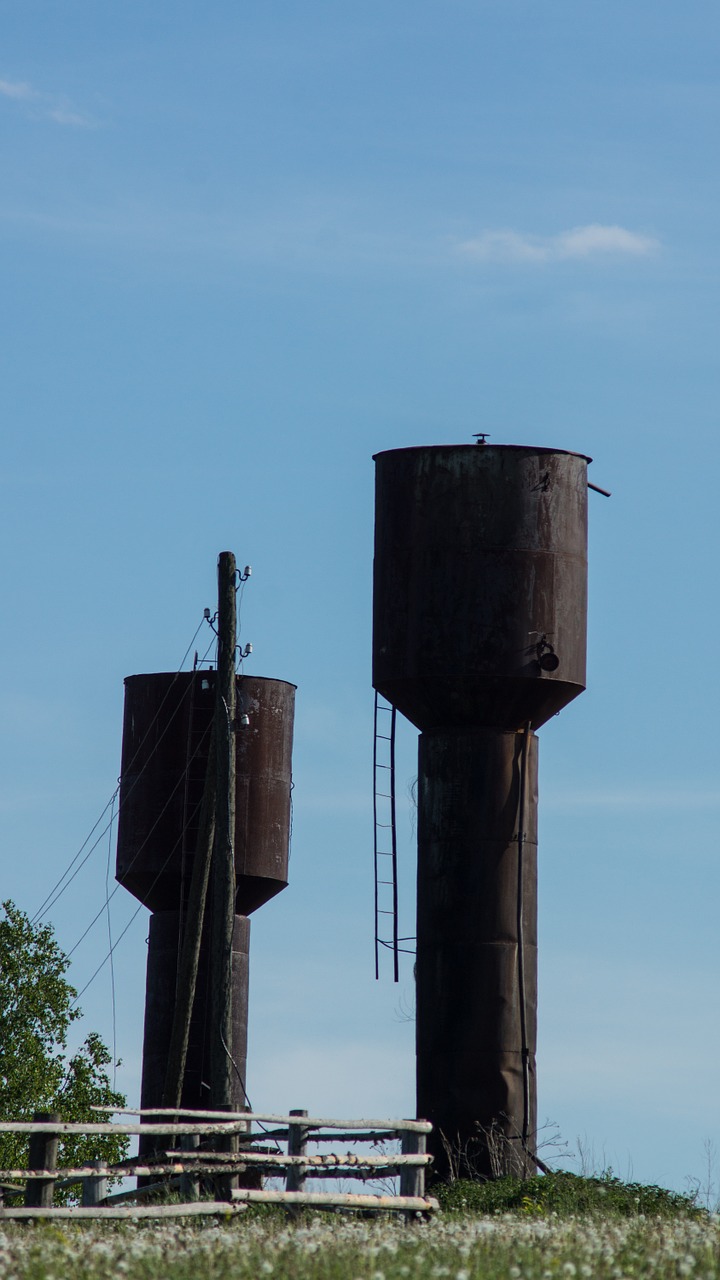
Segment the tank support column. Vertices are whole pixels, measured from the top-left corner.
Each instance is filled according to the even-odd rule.
[[[173,1019],[178,961],[178,931],[180,916],[179,911],[160,911],[151,915],[149,928],[141,1102],[142,1109],[161,1107]],[[207,926],[202,940],[194,1005],[190,1025],[190,1032],[181,1104],[185,1109],[208,1109],[210,1100],[209,1068],[211,1035],[210,1004],[209,940]],[[232,1087],[231,1102],[233,1110],[246,1110],[245,1087],[247,1044],[250,920],[244,916],[235,915],[232,960]],[[141,1151],[152,1150],[152,1139],[141,1139]]]
[[[534,734],[481,728],[427,730],[419,739],[417,982],[417,1114],[433,1122],[431,1141],[435,1175],[496,1177],[508,1173],[533,1173],[536,1124],[537,895],[537,740]]]

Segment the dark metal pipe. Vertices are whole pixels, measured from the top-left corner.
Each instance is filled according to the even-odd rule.
[[[417,964],[417,1113],[434,1123],[431,1147],[438,1176],[488,1177],[535,1171],[531,1152],[536,1130],[537,890],[537,744],[536,735],[483,728],[427,731],[420,736],[419,765]]]
[[[524,851],[526,836],[528,767],[531,727],[528,722],[523,733],[520,763],[519,792],[517,833],[517,901],[516,906],[519,1004],[523,1084],[522,1141],[524,1151],[528,1151],[531,1099],[528,1038],[527,1033],[527,1003],[524,952],[524,894],[523,889]]]

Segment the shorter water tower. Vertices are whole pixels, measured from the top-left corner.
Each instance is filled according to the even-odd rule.
[[[152,911],[149,930],[141,1105],[145,1109],[162,1105],[175,1002],[179,955],[195,855],[215,704],[215,671],[198,670],[191,673],[137,675],[126,678],[116,879]],[[288,878],[295,686],[284,681],[244,675],[236,677],[237,707],[235,742],[236,816],[234,839],[236,890],[232,964],[232,1017],[233,1109],[246,1107],[246,1082],[250,914],[286,887]],[[210,1037],[209,946],[212,918],[206,913],[181,1102],[185,1109],[202,1109],[208,1106]]]
[[[417,1114],[433,1122],[434,1171],[447,1178],[452,1164],[465,1177],[535,1170],[537,969],[537,742],[534,732],[585,688],[587,572],[587,457],[552,449],[480,444],[399,449],[376,454],[373,687],[419,729],[417,935],[416,989]]]

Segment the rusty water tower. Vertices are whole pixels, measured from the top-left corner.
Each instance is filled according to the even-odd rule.
[[[448,1176],[448,1143],[464,1173],[490,1176],[498,1171],[535,1171],[537,960],[537,743],[534,731],[584,690],[586,674],[587,547],[587,456],[559,450],[480,444],[396,449],[376,455],[373,687],[420,730],[418,778],[418,855],[416,988],[417,1114],[432,1121],[436,1173]]]
[[[137,675],[126,678],[116,879],[150,909],[141,1101],[141,1108],[161,1107],[175,1003],[179,953],[197,838],[215,703],[215,671],[197,670],[191,673]],[[235,866],[236,889],[232,968],[232,1013],[233,1109],[244,1110],[247,1043],[250,914],[286,887],[288,878],[292,755],[295,686],[283,681],[244,675],[235,677],[237,690]],[[206,914],[181,1100],[183,1109],[206,1109],[209,1096],[209,921]]]

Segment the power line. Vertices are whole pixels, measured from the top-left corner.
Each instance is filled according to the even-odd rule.
[[[112,954],[113,948],[110,907],[109,884],[112,849],[112,839],[111,830],[114,813],[112,814],[109,832],[105,882],[106,894],[107,927],[110,952],[111,993],[113,1043],[113,1091],[116,1087],[117,1061],[117,1034],[116,1011],[116,996],[114,963]]]
[[[154,832],[174,798],[179,788],[184,782],[187,771],[204,745],[210,731],[209,725],[204,732],[186,766],[178,778],[166,801],[126,869],[131,870],[144,850]],[[105,911],[107,903],[112,899],[122,886],[118,882],[73,947],[67,952],[68,958],[72,956]],[[173,853],[182,839],[182,833],[180,839],[173,847]],[[161,869],[161,873],[167,864],[167,859]],[[187,821],[183,827],[183,835],[187,825]],[[157,882],[157,877],[153,884]]]
[[[119,782],[103,810],[80,847],[31,919],[32,924],[39,922],[56,904],[112,827],[115,818],[119,816],[119,811],[112,816],[109,824],[104,827],[72,875],[70,873],[109,809],[113,810],[120,788]],[[214,632],[212,621],[205,612],[185,651],[175,675],[132,758],[124,773],[130,771],[156,723],[186,662],[204,622],[208,622]],[[188,689],[181,699],[167,725],[155,744],[150,755],[124,796],[126,800],[143,775],[154,753],[164,738],[190,691]],[[241,606],[247,572],[240,576],[239,604]],[[214,644],[213,639],[199,662],[204,663]]]
[[[188,758],[185,768],[181,774],[167,799],[165,804],[125,870],[130,871],[142,853],[175,796],[178,789],[184,782],[189,768],[205,744],[209,731],[209,726],[203,734],[192,755]],[[107,909],[109,903],[121,887],[119,882],[108,895],[106,886],[106,898],[77,941],[67,953],[69,959],[78,948]],[[135,780],[133,787],[140,779],[149,762],[148,761]],[[158,740],[157,746],[165,735],[169,724]],[[131,794],[132,788],[122,797],[124,801]],[[187,824],[185,824],[181,838],[183,838]],[[72,878],[82,869],[78,867]],[[208,653],[212,645],[213,641],[206,651]],[[112,823],[105,830],[109,830]]]
[[[120,790],[119,782],[110,799],[80,848],[32,918],[31,923],[35,924],[49,912],[69,886],[112,826],[114,819],[102,831],[70,878],[66,878],[78,859],[109,808],[113,806]],[[157,721],[206,619],[202,618],[184,654],[179,667],[125,772],[128,773],[137,759],[149,735]],[[139,781],[158,747],[168,731],[187,696],[187,691],[183,696],[163,732],[158,739],[142,769],[133,781],[124,798],[127,799]],[[214,645],[213,640],[206,651],[206,656]]]
[[[136,909],[108,952],[98,966],[88,981],[76,996],[72,1003],[73,1008],[85,992],[99,974],[113,954],[135,920],[145,904],[140,902]],[[150,886],[151,892],[163,874],[181,843],[185,828],[195,818],[200,808],[201,800],[195,807],[192,814],[187,820],[180,835],[172,847]],[[72,951],[68,954],[72,956]]]
[[[50,891],[38,910],[30,921],[32,925],[41,919],[47,905],[77,860],[81,855],[87,844],[108,810],[113,804],[119,790],[119,784],[83,843],[59,879]],[[89,852],[92,853],[108,829],[106,826]]]
[[[70,877],[54,897],[50,895],[40,912],[39,911],[30,923],[34,924],[47,915],[70,885],[90,858],[92,854],[99,846],[105,835],[110,832],[115,818],[114,816],[100,834],[78,866]],[[120,791],[117,787],[103,813],[113,803]]]
[[[108,913],[109,951],[76,997],[74,1003],[78,1001],[109,960],[112,965],[112,958],[117,947],[128,931],[144,904],[139,904],[128,922],[113,943],[110,928],[109,904],[120,887],[119,883],[109,893],[109,866],[111,845],[109,840],[108,863],[106,873],[106,894],[104,903],[67,954],[71,957],[87,936],[104,912]],[[169,796],[163,808],[135,854],[127,869],[131,869],[141,854],[180,786],[185,782],[190,765],[203,747],[207,736],[206,730]],[[200,631],[204,622],[212,623],[205,614],[187,648],[179,668],[132,759],[129,769],[137,758],[151,730],[156,723]],[[53,894],[60,886],[79,855],[77,855],[40,909],[41,913],[51,898],[53,906],[75,877],[103,836],[111,830],[114,820],[120,814],[112,812],[110,821],[73,875],[53,899]],[[134,780],[129,791],[121,798],[125,801],[139,780],[172,723],[189,692],[190,687],[183,696],[165,728],[155,744],[151,753],[140,772]],[[183,841],[187,828],[195,817],[199,806],[196,806],[192,815],[188,817],[179,836],[150,886],[151,891],[166,869],[178,847]],[[120,790],[119,785],[92,831],[94,831],[109,807],[113,806]],[[204,662],[215,642],[213,638],[200,662]],[[244,592],[240,590],[240,604]],[[245,582],[241,577],[241,588]],[[114,993],[114,972],[112,981]]]

